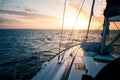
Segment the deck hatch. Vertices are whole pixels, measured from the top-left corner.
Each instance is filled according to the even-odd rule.
[[[83,63],[75,63],[75,70],[84,70],[85,68]]]

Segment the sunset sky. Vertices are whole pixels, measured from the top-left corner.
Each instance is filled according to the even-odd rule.
[[[0,29],[9,29],[7,28],[14,29],[61,29],[62,21],[63,12],[64,4],[64,0],[0,0]],[[65,17],[64,28],[66,29],[70,29],[75,25],[75,29],[83,29],[87,28],[88,23],[88,19],[90,10],[90,5],[91,7],[92,0],[86,0],[78,20],[75,24],[76,18],[78,14],[78,8],[82,5],[83,0],[67,0],[66,12]],[[103,21],[103,11],[105,7],[105,0],[96,0],[94,12],[94,14],[97,18],[98,16],[100,20]],[[101,25],[101,23],[96,19],[93,20],[96,22],[94,25]],[[79,5],[80,2],[80,6]],[[95,28],[94,26],[93,28]]]

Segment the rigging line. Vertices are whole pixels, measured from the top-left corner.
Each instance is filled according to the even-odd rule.
[[[115,31],[119,33],[120,29],[119,28],[115,22],[114,20],[113,23],[116,27],[116,28],[119,30]]]
[[[91,20],[93,15],[93,11],[95,2],[95,0],[93,0],[91,9],[90,18],[89,19],[88,28],[86,36],[86,42],[87,40],[89,31]]]
[[[116,42],[120,37],[120,32],[119,32],[115,38],[114,37],[114,41],[113,39],[109,44],[110,45]],[[113,20],[114,25],[116,26],[119,31],[120,31],[120,29],[119,29],[117,25]]]
[[[113,29],[116,33],[120,33],[118,32],[120,31],[118,27],[113,20],[113,23],[115,27],[113,27]],[[114,34],[114,36],[115,36],[115,35]]]
[[[115,38],[108,44],[108,46],[114,44],[120,37],[120,32],[118,31],[119,32]],[[117,25],[116,25],[114,21],[113,22],[115,26],[116,26],[118,30],[120,30]]]
[[[71,39],[72,35],[74,31],[74,28],[78,20],[83,7],[85,0],[83,0],[81,7],[79,10],[78,14],[75,21],[74,25],[73,25],[71,33],[66,46],[67,47],[69,42]],[[80,3],[79,4],[80,6]]]
[[[116,26],[118,30],[120,30],[115,22],[113,20],[114,25]]]
[[[92,26],[94,21],[94,17],[90,20],[92,20],[90,26]],[[89,39],[89,38],[88,36],[88,42],[89,42],[93,39]],[[93,37],[93,35],[90,36]],[[92,27],[91,28],[92,30]]]
[[[65,16],[66,4],[67,0],[65,0],[64,3],[64,8],[63,13],[62,24],[62,28],[60,36],[60,40],[59,47],[59,53],[61,51],[61,47],[62,39],[63,32],[64,22]]]
[[[74,26],[75,28],[76,23],[78,20],[80,14],[82,10],[85,0],[83,0],[83,2],[80,9],[79,8],[79,12],[76,19],[71,32],[69,39],[66,45],[66,49],[68,45],[68,44],[71,39],[72,35],[74,31]],[[63,54],[62,59],[63,60],[65,54]],[[79,5],[80,5],[80,4],[79,3]]]
[[[91,23],[90,27],[91,25],[91,30],[92,28],[92,26],[95,18],[93,16]]]
[[[97,30],[94,30],[96,31],[92,34],[95,35],[93,34],[97,33],[98,29],[99,31],[100,29],[103,25],[103,24],[99,26]]]
[[[93,25],[94,20],[94,16],[91,22],[91,25],[89,26]],[[90,41],[92,39],[87,40]],[[86,38],[85,36],[84,39]],[[92,36],[93,36],[93,35],[92,34]]]
[[[104,25],[102,23],[92,34],[93,37],[96,33],[97,35],[97,31],[99,34],[98,30],[100,30],[100,28]]]
[[[120,37],[120,32],[115,38],[112,42],[111,40],[111,44],[110,42],[108,46],[116,42]]]
[[[94,15],[95,18],[101,23],[103,23],[101,20]]]

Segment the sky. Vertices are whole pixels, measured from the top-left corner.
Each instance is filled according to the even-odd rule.
[[[64,4],[64,0],[0,0],[0,29],[61,29],[62,25],[63,16]],[[83,29],[87,28],[90,11],[91,6],[92,2],[92,0],[85,0],[81,13],[79,16],[78,15],[79,10],[77,9],[81,7],[83,0],[66,0],[66,8],[64,20],[64,29],[72,29],[74,25],[75,27],[75,29]],[[94,11],[94,15],[100,19],[102,22],[103,20],[103,11],[105,7],[105,0],[96,0]],[[94,19],[96,23],[95,22],[94,26],[102,24],[96,19]],[[78,18],[76,17],[80,17]]]

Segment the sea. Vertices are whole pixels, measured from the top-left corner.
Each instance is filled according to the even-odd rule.
[[[48,61],[53,58],[53,57],[59,53],[59,48],[61,51],[68,47],[73,45],[74,44],[78,44],[82,41],[85,40],[86,32],[85,30],[77,30],[72,33],[72,31],[70,30],[64,30],[61,36],[61,30],[44,30],[26,29],[1,29],[0,32],[0,80],[30,80],[41,68],[42,64]],[[93,37],[88,39],[90,40],[97,41],[97,42],[100,41],[101,35],[101,31],[90,31],[90,35],[88,35],[88,37]],[[60,39],[62,36],[61,42],[61,46],[59,46],[60,44]],[[92,32],[98,32],[97,34]],[[120,41],[116,43],[119,44],[120,42]],[[119,50],[118,48],[117,52]],[[111,36],[113,37],[112,34]]]

